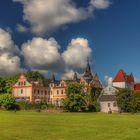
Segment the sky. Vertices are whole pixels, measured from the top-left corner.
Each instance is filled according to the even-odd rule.
[[[16,74],[28,70],[38,70],[49,78],[52,72],[58,76],[56,77],[66,79],[71,78],[74,72],[83,73],[86,65],[87,56],[89,57],[93,74],[97,73],[104,84],[106,77],[114,77],[119,69],[124,69],[128,73],[133,73],[133,74],[138,82],[140,78],[140,66],[138,62],[140,58],[140,7],[140,0],[66,0],[1,0],[0,5],[0,76]]]

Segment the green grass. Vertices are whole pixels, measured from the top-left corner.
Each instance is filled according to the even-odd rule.
[[[129,114],[114,114],[92,113],[50,113],[28,112],[16,112],[0,111],[0,140],[140,140],[140,116],[139,114],[135,115]]]

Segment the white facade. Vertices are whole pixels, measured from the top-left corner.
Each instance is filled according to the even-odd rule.
[[[113,82],[113,86],[116,87],[124,89],[131,89],[132,88],[130,84],[126,82]]]
[[[119,110],[118,105],[117,107],[117,102],[115,101],[103,101],[105,102],[100,102],[101,113],[102,112],[106,112],[106,113],[110,111],[114,112],[118,112]]]

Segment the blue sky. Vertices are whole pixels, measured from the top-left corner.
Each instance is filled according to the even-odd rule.
[[[0,9],[0,28],[7,32],[7,30],[9,31],[13,41],[18,47],[20,49],[22,48],[22,44],[27,42],[28,40],[32,40],[33,37],[39,37],[47,40],[52,36],[62,48],[58,50],[60,54],[67,50],[68,45],[72,39],[83,38],[88,40],[89,45],[88,47],[93,50],[90,54],[93,72],[97,72],[103,82],[105,75],[113,77],[115,76],[119,69],[124,69],[128,73],[132,72],[137,79],[140,79],[140,66],[138,62],[140,58],[140,7],[139,9],[140,1],[138,0],[99,0],[102,1],[108,1],[109,5],[101,8],[94,6],[94,10],[92,13],[93,15],[80,20],[80,17],[76,23],[71,21],[56,28],[50,31],[46,31],[42,33],[39,33],[31,31],[31,21],[22,19],[25,14],[23,12],[24,8],[23,7],[24,4],[20,2],[14,2],[11,0],[1,0]],[[58,66],[54,62],[53,66],[49,63],[43,64],[49,66],[43,67],[43,65],[36,66],[26,62],[24,56],[20,55],[20,66],[23,70],[27,68],[40,70],[44,72],[45,68],[49,70],[56,72]],[[84,0],[77,0],[76,2],[74,1],[78,8],[82,7],[87,8],[90,1]],[[68,65],[67,71],[72,70],[82,72],[84,64],[82,64],[78,67],[74,68],[74,65]],[[26,31],[19,31],[18,24],[23,26]],[[3,68],[0,68],[0,75],[6,74],[2,72]],[[58,70],[60,74],[66,71]],[[48,23],[47,18],[44,22]],[[16,55],[14,52],[12,55]],[[35,57],[38,58],[38,56]]]

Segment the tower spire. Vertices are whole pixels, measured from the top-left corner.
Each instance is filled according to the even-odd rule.
[[[87,57],[87,63],[86,68],[84,73],[84,77],[90,77],[91,79],[92,75],[91,70],[89,62],[89,57]]]
[[[54,82],[55,82],[55,75],[53,73],[52,76],[51,81]]]

